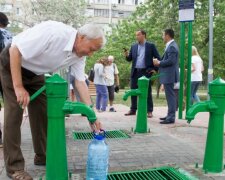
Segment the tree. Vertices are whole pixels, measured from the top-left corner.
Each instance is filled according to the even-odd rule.
[[[86,8],[86,4],[85,0],[35,0],[31,1],[22,1],[22,15],[19,17],[14,19],[21,23],[29,27],[33,25],[42,21],[51,20],[59,21],[72,26],[76,28],[84,24],[86,20],[86,17],[84,16]]]
[[[108,56],[109,54],[114,56],[120,72],[120,76],[127,87],[130,73],[130,65],[125,60],[123,56],[123,47],[129,49],[131,44],[135,42],[135,31],[139,29],[144,29],[147,33],[147,39],[155,43],[161,55],[163,54],[165,46],[162,40],[162,31],[166,28],[172,28],[175,32],[175,39],[179,46],[180,38],[179,34],[180,30],[180,26],[178,20],[178,0],[148,0],[146,3],[139,6],[129,19],[121,21],[112,28],[112,32],[107,35],[108,42],[103,50],[97,53],[87,61],[87,69],[93,66],[95,61],[102,56]],[[208,0],[195,0],[195,19],[193,23],[193,43],[197,48],[204,62],[205,70],[208,66],[208,53],[209,31],[209,7]],[[224,71],[225,63],[225,37],[224,39],[225,31],[224,25],[225,23],[225,1],[219,0],[214,3],[214,72],[214,76],[220,76],[225,77],[225,69]],[[185,57],[185,64],[187,64],[187,42],[186,40]],[[204,72],[204,79],[207,80],[207,69]]]

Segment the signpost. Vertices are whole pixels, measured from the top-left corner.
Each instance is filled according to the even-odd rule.
[[[187,112],[191,104],[191,96],[190,98],[191,92],[191,67],[192,47],[192,21],[194,21],[194,0],[179,0],[179,12],[180,32],[180,81],[179,100],[179,111],[178,115],[179,119],[182,119],[183,101],[184,81],[184,74],[185,70],[184,65],[184,56],[185,50],[184,52],[185,46],[185,23],[188,22],[188,57],[187,78],[187,82],[186,101],[186,112]]]

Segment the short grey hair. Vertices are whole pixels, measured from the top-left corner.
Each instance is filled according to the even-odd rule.
[[[88,23],[90,24],[86,24],[79,28],[78,30],[78,34],[86,36],[89,39],[96,39],[101,38],[102,40],[102,48],[105,45],[106,41],[105,35],[103,29],[103,28],[98,25],[93,23]]]

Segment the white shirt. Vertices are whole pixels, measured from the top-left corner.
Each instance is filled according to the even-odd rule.
[[[84,70],[85,66],[85,57],[79,58],[76,54],[72,52],[73,47],[77,33],[75,29],[69,26],[59,22],[53,21],[47,21],[39,24],[21,33],[14,37],[12,41],[12,45],[16,45],[22,55],[22,67],[23,67],[33,72],[38,75],[50,72],[54,72],[64,67],[71,66],[71,74],[75,76],[75,78],[81,81],[85,80]]]
[[[203,64],[202,60],[199,56],[195,55],[193,56],[192,57],[192,64],[194,64],[195,68],[195,72],[194,70],[191,74],[191,81],[202,81],[202,64]]]
[[[119,74],[119,72],[116,64],[113,63],[109,66],[105,66],[105,72],[106,78],[105,82],[106,80],[106,85],[109,86],[110,86],[114,85],[114,81],[116,73],[117,74]]]
[[[104,66],[100,63],[96,63],[94,66],[94,73],[95,71],[94,80],[94,84],[101,85],[106,85],[105,78]]]
[[[175,39],[172,39],[166,43],[166,45],[165,52],[169,46],[174,40]]]

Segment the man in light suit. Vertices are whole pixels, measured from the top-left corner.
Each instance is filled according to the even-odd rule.
[[[146,41],[146,32],[143,30],[138,30],[137,32],[136,30],[136,35],[137,43],[136,43],[132,45],[129,54],[127,50],[125,50],[125,56],[127,61],[132,61],[131,78],[131,83],[130,81],[131,89],[137,89],[138,87],[138,78],[145,76],[149,79],[153,73],[159,69],[153,65],[153,58],[157,58],[160,59],[159,53],[158,52],[154,44]],[[147,106],[148,117],[151,118],[154,116],[152,114],[153,110],[153,106],[152,95],[151,82],[149,82],[149,88]],[[137,114],[136,113],[137,107],[137,96],[132,96],[131,99],[131,104],[130,111],[124,115],[128,116]]]
[[[178,50],[179,52],[178,47],[175,41],[174,40],[174,31],[171,29],[166,29],[163,34],[163,39],[166,44],[166,49],[161,61],[157,60],[159,59],[154,59],[154,65],[159,67],[159,72],[163,75],[161,76],[160,77],[160,83],[164,85],[165,93],[167,101],[168,107],[168,112],[166,117],[160,118],[160,120],[164,120],[159,123],[164,124],[170,124],[175,122],[176,103],[176,99],[174,89],[174,83],[175,83],[179,81],[179,72],[178,59],[179,55]]]

